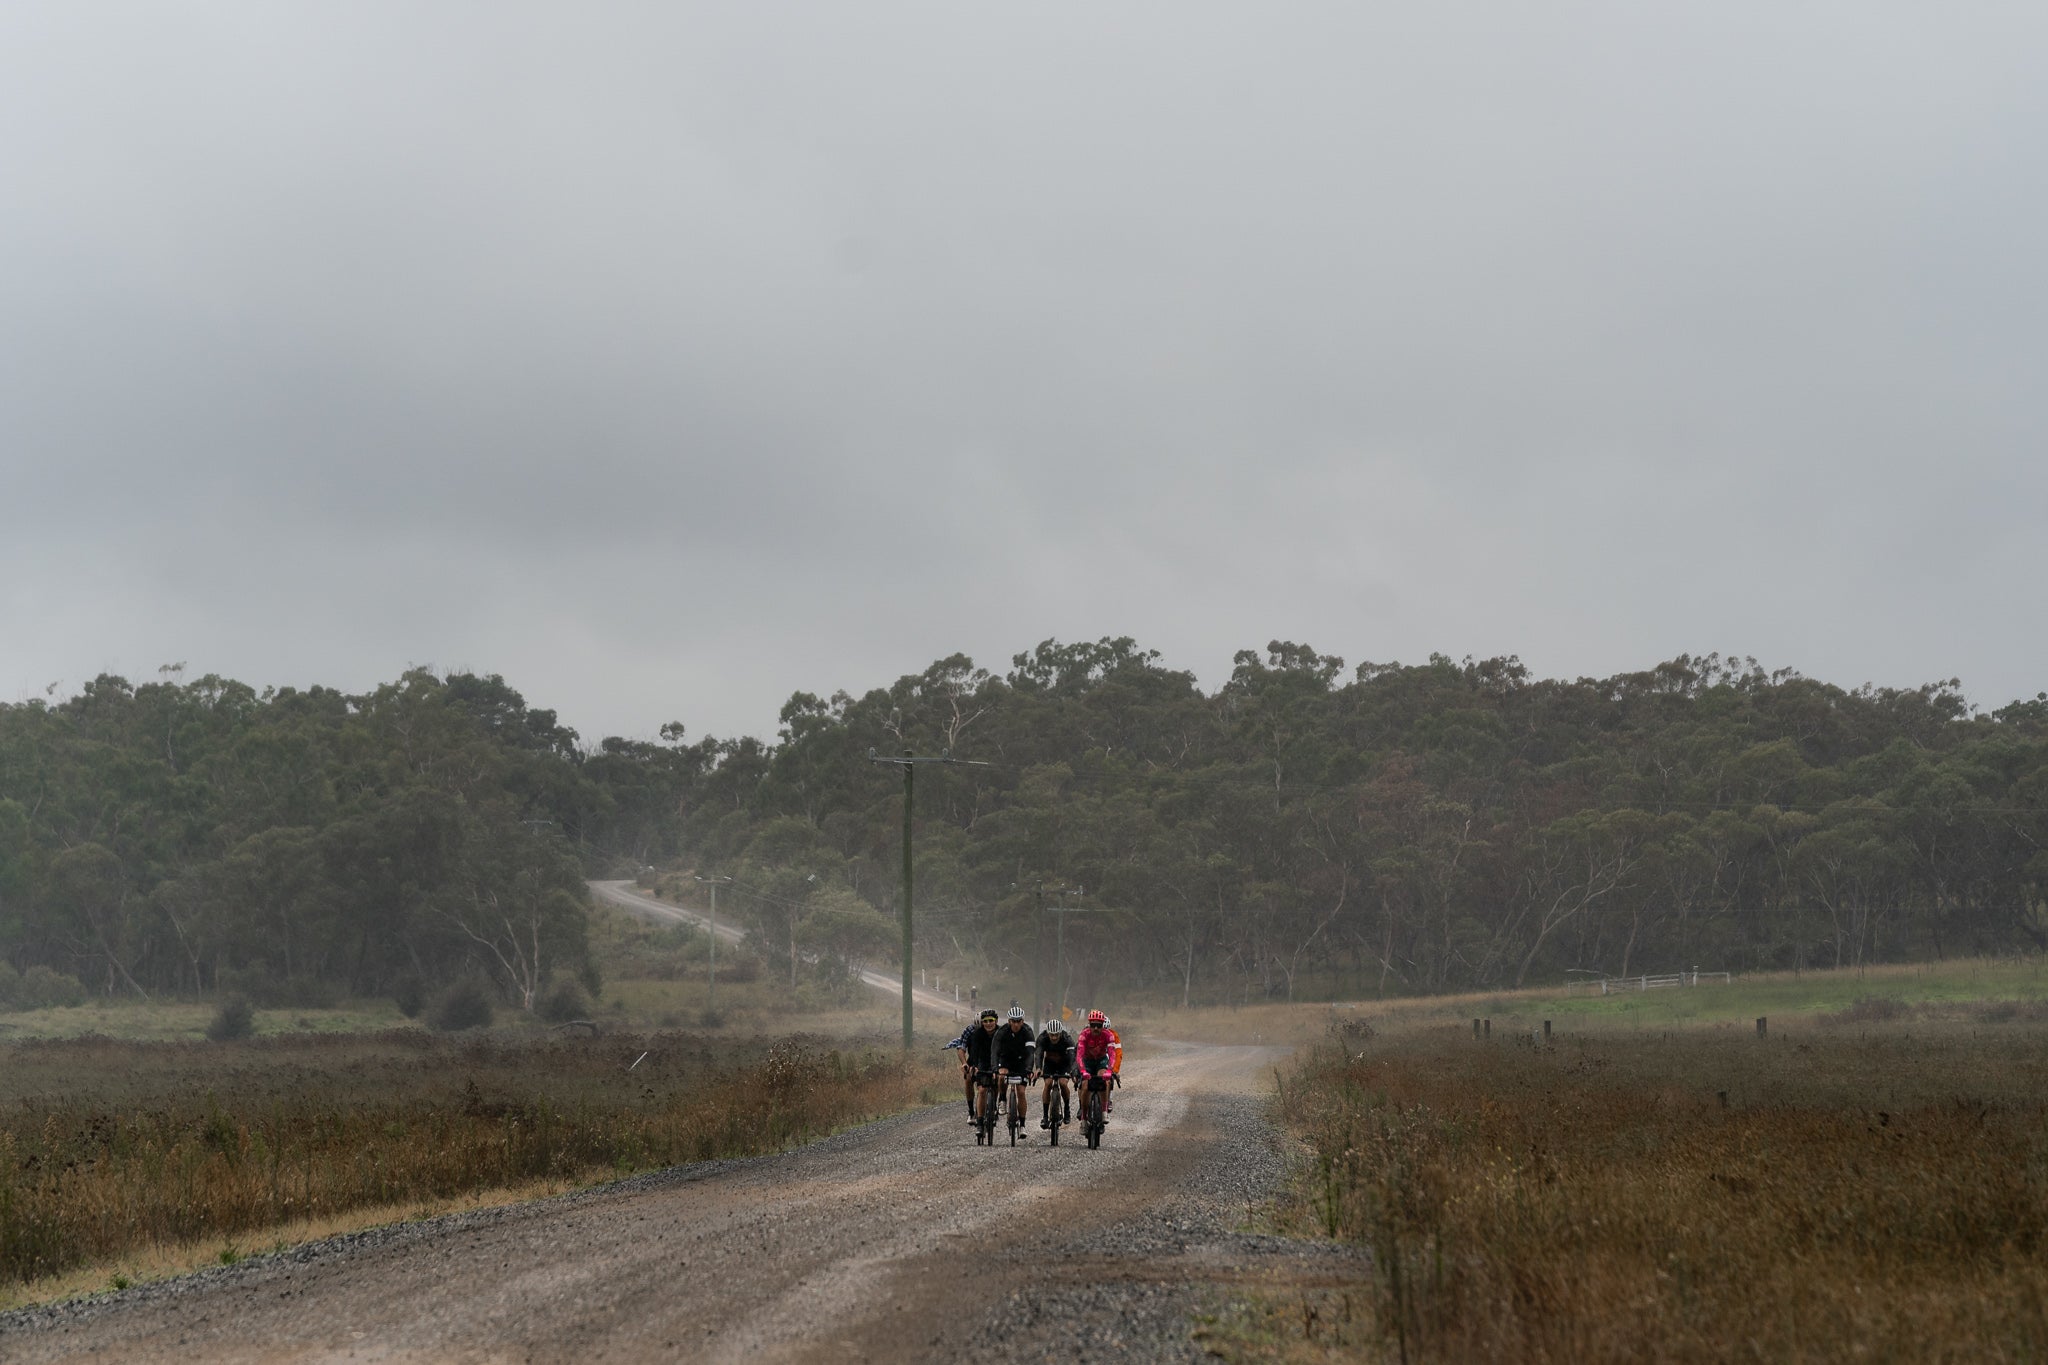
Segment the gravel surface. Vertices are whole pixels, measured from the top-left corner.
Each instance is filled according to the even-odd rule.
[[[930,1359],[1141,1361],[1202,1359],[1189,1334],[1195,1317],[1246,1286],[1356,1279],[1363,1267],[1344,1251],[1244,1232],[1250,1210],[1273,1192],[1285,1163],[1263,1110],[1274,1050],[1182,1046],[1132,1066],[1102,1148],[1046,1147],[1037,1128],[1020,1147],[977,1148],[961,1102],[887,1119],[783,1155],[676,1168],[561,1198],[359,1233],[85,1301],[0,1315],[0,1358],[10,1362],[202,1359],[226,1361],[834,1361]]]
[[[1217,1311],[1232,1289],[1243,1286],[1358,1276],[1364,1266],[1348,1249],[1245,1231],[1259,1207],[1275,1196],[1287,1170],[1278,1135],[1267,1119],[1265,1098],[1255,1093],[1219,1093],[1196,1100],[1190,1116],[1208,1130],[1211,1148],[1185,1170],[1170,1192],[1141,1212],[1080,1231],[1056,1233],[1039,1246],[1009,1246],[997,1255],[997,1263],[1014,1265],[1036,1255],[1066,1264],[1074,1274],[1038,1280],[1009,1293],[974,1333],[969,1345],[977,1357],[1000,1361],[1123,1362],[1203,1361],[1209,1358],[1190,1335],[1199,1318]]]

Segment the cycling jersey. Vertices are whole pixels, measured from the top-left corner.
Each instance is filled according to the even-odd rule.
[[[996,1066],[1014,1075],[1024,1075],[1031,1073],[1035,1040],[1028,1026],[1011,1027],[1003,1024],[996,1031],[993,1047]]]
[[[1046,1033],[1040,1034],[1037,1042],[1039,1067],[1043,1074],[1049,1077],[1067,1076],[1073,1073],[1076,1053],[1074,1035],[1063,1031],[1057,1035]]]
[[[1114,1034],[1108,1029],[1092,1025],[1082,1031],[1077,1041],[1077,1049],[1083,1069],[1089,1072],[1105,1069],[1115,1070],[1117,1045]]]
[[[1111,1045],[1111,1074],[1120,1076],[1121,1064],[1123,1057],[1123,1048],[1119,1034],[1112,1028],[1105,1026],[1105,1031],[1108,1033]]]
[[[994,1070],[996,1066],[995,1053],[995,1044],[1001,1029],[985,1030],[977,1025],[963,1035],[963,1055],[971,1067],[977,1070]]]

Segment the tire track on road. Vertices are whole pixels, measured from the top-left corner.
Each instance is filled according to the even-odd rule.
[[[671,1359],[803,1361],[1006,1358],[1001,1320],[1058,1304],[1062,1322],[1099,1321],[1107,1359],[1149,1359],[1184,1346],[1189,1285],[1242,1282],[1250,1273],[1228,1239],[1259,1183],[1244,1174],[1262,1160],[1254,1089],[1276,1055],[1271,1049],[1176,1046],[1132,1073],[1100,1150],[1048,1146],[1035,1135],[1017,1147],[978,1148],[959,1101],[868,1125],[784,1155],[686,1167],[559,1199],[351,1237],[73,1306],[0,1318],[0,1358],[26,1365],[198,1358],[263,1365],[308,1361],[590,1362]],[[1152,1304],[1161,1338],[1129,1343],[1129,1302]],[[988,1274],[991,1293],[962,1295],[962,1274]],[[1151,1268],[1143,1276],[1117,1257],[1123,1247]]]

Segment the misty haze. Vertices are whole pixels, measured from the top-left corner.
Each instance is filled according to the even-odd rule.
[[[2033,1359],[2047,1340],[2048,662],[2039,638],[2048,364],[2048,17],[2010,6],[1500,5],[971,4],[174,6],[23,0],[0,14],[0,1359],[1420,1361]]]

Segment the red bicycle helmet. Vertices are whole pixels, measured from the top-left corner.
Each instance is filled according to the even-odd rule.
[[[1087,1016],[1087,1021],[1092,1025],[1101,1025],[1106,1023],[1106,1016],[1101,1010],[1090,1010]]]

